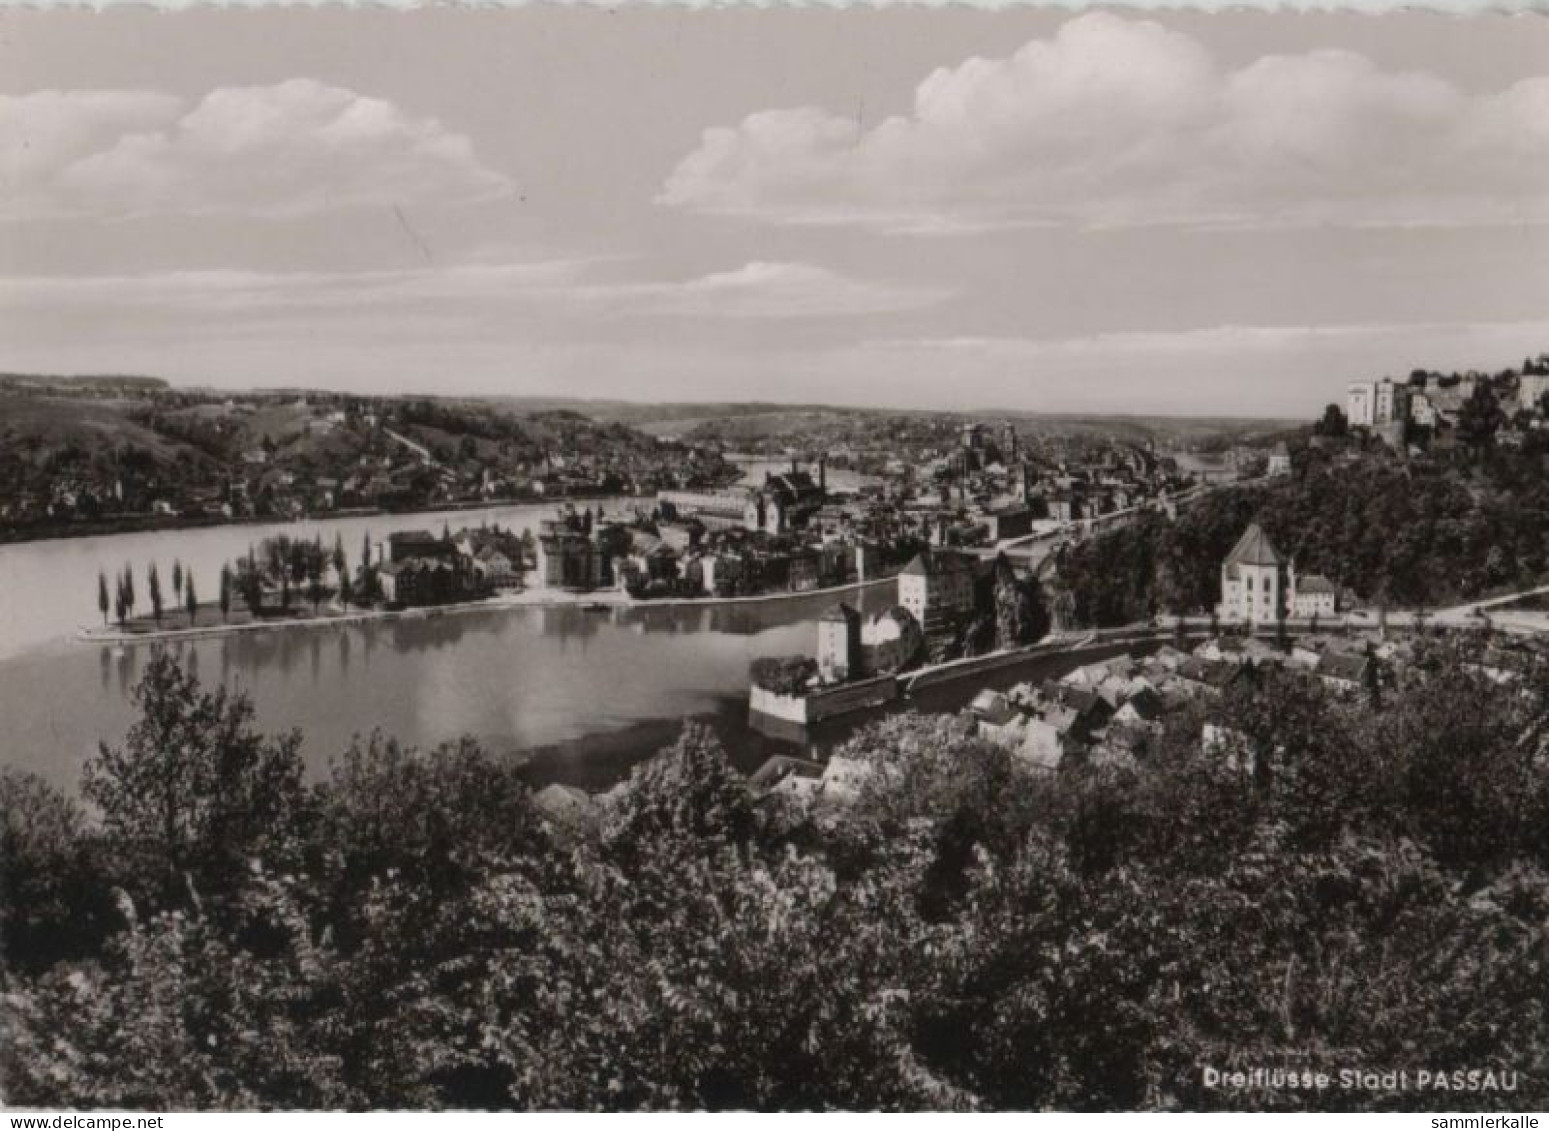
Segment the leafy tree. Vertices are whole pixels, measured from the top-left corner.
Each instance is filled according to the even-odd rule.
[[[206,693],[195,676],[184,671],[170,652],[158,648],[133,694],[140,715],[120,748],[103,743],[85,768],[83,792],[100,809],[107,842],[120,859],[137,862],[147,883],[159,884],[163,892],[175,887],[183,873],[222,886],[242,870],[248,857],[280,848],[301,807],[300,733],[269,740],[253,730],[254,706],[246,696],[221,687]]]
[[[90,835],[85,815],[77,803],[31,772],[0,767],[0,950],[9,969],[35,972],[61,960],[89,956],[106,935],[106,886],[109,881]]]
[[[1488,448],[1494,441],[1495,435],[1505,422],[1505,414],[1499,403],[1491,381],[1483,380],[1477,382],[1472,393],[1459,410],[1457,427],[1459,438],[1470,447],[1477,449]]]
[[[103,618],[104,625],[107,624],[110,605],[107,583],[105,573],[99,570],[97,582],[97,606]]]
[[[154,562],[149,566],[148,577],[148,586],[154,619],[159,627],[163,614],[163,596],[156,566]]]
[[[119,891],[118,932],[105,944],[102,963],[55,970],[18,992],[4,1056],[8,1093],[25,1103],[48,1107],[67,1095],[78,1106],[138,1109],[168,1107],[191,1110],[249,1110],[302,1107],[333,1108],[358,1105],[361,1100],[341,1085],[337,1058],[313,1039],[308,1021],[329,992],[327,952],[313,944],[294,897],[277,881],[259,881],[244,901],[240,929],[229,930],[201,907],[143,918],[132,900]],[[266,938],[262,949],[242,945],[245,936]]]
[[[442,894],[466,889],[497,869],[509,867],[547,843],[519,765],[491,754],[469,738],[424,753],[374,732],[367,740],[354,742],[343,758],[333,763],[320,810],[317,845],[339,871],[337,879],[352,891],[365,892],[372,880],[394,875]]]
[[[1343,410],[1336,403],[1327,405],[1323,415],[1314,425],[1313,434],[1334,438],[1347,436],[1348,432],[1348,420]]]
[[[182,592],[184,572],[179,559],[174,558],[171,574],[171,581],[175,598],[182,599]]]
[[[232,603],[233,578],[229,565],[223,564],[219,576],[219,606],[223,623],[228,621]]]
[[[184,596],[189,628],[195,627],[198,608],[198,604],[193,575],[189,574],[186,579]]]
[[[754,660],[750,666],[750,679],[756,686],[776,694],[785,695],[795,695],[804,693],[813,677],[817,674],[817,663],[811,658],[803,654],[783,657],[761,657]]]
[[[262,578],[250,555],[245,565],[240,571],[237,578],[244,603],[252,617],[257,618],[263,616],[263,585]]]
[[[741,778],[731,766],[723,748],[707,728],[689,722],[676,743],[632,773],[629,788],[617,804],[611,806],[603,832],[603,843],[616,853],[630,856],[657,847],[670,848],[673,842],[703,847],[710,843],[743,843],[753,831],[751,799]]]
[[[1517,1104],[1541,1107],[1549,1085],[1521,1066],[1549,1062],[1543,923],[1549,915],[1549,662],[1529,649],[1426,636],[1388,682],[1382,711],[1297,672],[1267,666],[1170,713],[1143,757],[1125,763],[1069,756],[1055,774],[1027,767],[1013,750],[979,739],[971,716],[897,714],[868,726],[835,752],[859,767],[806,802],[756,804],[714,736],[697,726],[590,807],[591,821],[556,837],[530,801],[524,768],[464,740],[421,754],[379,736],[358,744],[309,792],[287,758],[265,775],[204,694],[154,661],[132,739],[163,772],[116,775],[157,785],[102,793],[103,829],[33,778],[0,772],[0,923],[8,948],[30,937],[33,958],[9,968],[0,1068],[12,1103],[104,1107],[379,1107],[535,1109],[1423,1109],[1433,1094],[1205,1089],[1199,1069],[1232,1048],[1360,1049],[1373,1063],[1518,1070]],[[163,784],[207,799],[161,835]],[[1497,1094],[1457,1092],[1448,1103],[1486,1110]],[[1201,747],[1203,723],[1218,725],[1225,745]]]

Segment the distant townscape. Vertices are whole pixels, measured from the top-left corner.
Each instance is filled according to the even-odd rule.
[[[560,497],[550,515],[521,530],[489,525],[387,530],[356,548],[284,536],[265,538],[224,568],[202,605],[174,556],[169,600],[154,562],[137,585],[131,567],[104,562],[96,599],[103,632],[161,633],[368,615],[429,606],[593,600],[730,600],[894,584],[895,606],[872,618],[838,605],[810,662],[790,658],[760,667],[754,684],[783,695],[807,681],[834,686],[1035,643],[1043,636],[1175,616],[1254,624],[1325,619],[1361,603],[1410,606],[1468,597],[1536,576],[1546,552],[1537,528],[1511,521],[1538,488],[1531,474],[1548,439],[1549,357],[1495,375],[1426,373],[1351,385],[1345,408],[1333,404],[1309,426],[1227,435],[1162,452],[1154,438],[940,416],[911,418],[908,442],[879,459],[860,456],[855,437],[822,448],[805,415],[787,418],[781,457],[724,451],[719,440],[662,437],[556,410],[518,417],[487,405],[294,397],[194,402],[153,382],[16,383],[5,396],[23,409],[6,427],[33,427],[33,448],[50,441],[48,521],[94,528],[110,520],[161,514],[167,520],[343,514],[388,505],[438,506]],[[165,467],[132,440],[87,450],[36,423],[52,411],[89,426],[103,406],[162,435],[203,436],[204,451],[239,451],[239,468],[217,489],[177,479],[211,471],[184,451]],[[25,492],[3,512],[13,533],[29,530],[39,501]],[[111,484],[57,474],[60,466],[118,469]],[[1382,506],[1356,527],[1347,508],[1380,497]],[[1421,577],[1422,565],[1452,556],[1465,568]],[[859,417],[897,440],[898,418]],[[328,458],[356,469],[342,478],[317,474]],[[195,502],[214,489],[220,497],[214,513]],[[241,447],[260,428],[274,428],[256,446]]]

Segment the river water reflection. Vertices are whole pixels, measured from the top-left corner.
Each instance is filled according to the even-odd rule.
[[[734,730],[745,711],[746,676],[750,660],[764,654],[812,651],[812,621],[834,598],[820,596],[749,604],[645,607],[590,611],[575,607],[490,609],[307,629],[292,628],[183,641],[171,646],[201,678],[250,691],[265,730],[302,729],[309,769],[316,774],[356,736],[376,729],[423,746],[471,733],[493,749],[534,755],[543,776],[597,787],[618,776],[628,764],[672,737],[682,716],[709,716]],[[97,567],[155,555],[165,573],[174,554],[208,573],[267,532],[248,527],[182,533],[130,536],[0,547],[0,579],[7,583],[0,614],[8,636],[0,655],[0,757],[70,787],[99,741],[119,742],[134,716],[132,692],[152,647],[86,645],[67,637],[87,619]],[[522,525],[537,518],[535,508],[506,508],[482,517]],[[868,609],[886,605],[892,595],[885,586],[855,599]],[[348,547],[367,526],[368,519],[339,523]],[[413,521],[376,519],[374,527],[413,525]],[[316,524],[331,541],[334,524]]]
[[[638,760],[671,741],[685,716],[703,719],[720,735],[740,767],[751,771],[770,753],[828,749],[861,721],[851,718],[795,740],[757,733],[748,726],[746,683],[749,664],[756,656],[814,651],[814,621],[836,598],[825,595],[753,603],[647,606],[590,611],[575,606],[488,609],[314,628],[284,628],[183,641],[170,645],[207,684],[221,683],[250,692],[265,731],[302,730],[308,769],[315,777],[358,736],[376,730],[423,747],[470,734],[492,749],[529,760],[534,780],[558,780],[592,789],[606,788]],[[119,742],[135,716],[131,694],[153,646],[84,644],[70,637],[93,618],[96,571],[157,560],[165,575],[174,556],[193,569],[204,595],[213,595],[218,567],[270,533],[343,538],[352,558],[364,532],[498,522],[521,530],[552,510],[547,507],[502,507],[456,515],[374,517],[272,527],[230,527],[0,546],[0,761],[36,771],[64,788],[77,786],[82,765],[102,741]],[[926,709],[954,709],[980,686],[1029,678],[1031,673],[1005,671],[990,679],[947,685],[921,698]],[[846,598],[871,613],[893,603],[893,586],[880,586]],[[627,504],[611,499],[610,513]]]

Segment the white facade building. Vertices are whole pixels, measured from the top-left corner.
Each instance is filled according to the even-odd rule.
[[[1375,382],[1352,382],[1347,388],[1346,416],[1350,425],[1368,427],[1374,423],[1375,398]]]
[[[1295,601],[1295,583],[1294,566],[1276,550],[1258,524],[1250,525],[1223,563],[1221,579],[1221,600],[1218,610],[1222,619],[1254,624],[1271,623],[1291,615]]]

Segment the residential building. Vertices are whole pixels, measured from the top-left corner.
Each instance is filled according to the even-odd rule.
[[[499,589],[516,587],[520,582],[520,571],[516,561],[499,547],[491,543],[486,545],[475,553],[473,560],[474,569],[491,587]]]
[[[1049,771],[1057,770],[1067,755],[1084,749],[1081,721],[1078,712],[1068,707],[1051,706],[1028,718],[1022,742],[1015,751],[1016,756],[1031,768]]]
[[[1322,656],[1316,669],[1317,676],[1327,685],[1337,691],[1344,693],[1354,692],[1362,687],[1366,681],[1371,660],[1365,653],[1342,651],[1327,651]]]
[[[928,634],[952,627],[971,616],[974,609],[974,572],[972,559],[962,554],[941,550],[931,550],[918,555],[900,572],[898,580],[898,603],[909,612]]]
[[[1019,745],[1025,733],[1026,717],[1009,700],[1005,694],[991,689],[983,689],[975,696],[968,709],[975,720],[978,736],[988,741],[1005,746]]]
[[[413,605],[434,605],[469,599],[479,594],[478,582],[468,560],[460,555],[450,559],[433,557],[416,557],[390,561],[379,567],[378,576],[384,599],[390,604]]]
[[[1318,616],[1334,616],[1337,612],[1337,587],[1322,575],[1308,574],[1296,580],[1292,599],[1291,610],[1292,615],[1299,618]]]
[[[824,768],[822,764],[808,760],[784,755],[775,755],[766,760],[748,779],[748,788],[755,800],[761,802],[777,797],[784,797],[798,801],[808,800],[816,795],[822,783]]]
[[[1268,458],[1267,472],[1268,476],[1278,476],[1289,475],[1292,470],[1292,464],[1290,452],[1285,442],[1280,440],[1272,450]]]
[[[450,540],[442,540],[424,529],[390,533],[388,541],[388,552],[384,557],[391,562],[402,562],[413,558],[450,559],[458,556],[457,546]]]
[[[1525,373],[1519,377],[1518,394],[1518,408],[1529,411],[1536,411],[1546,394],[1549,394],[1549,373]]]

